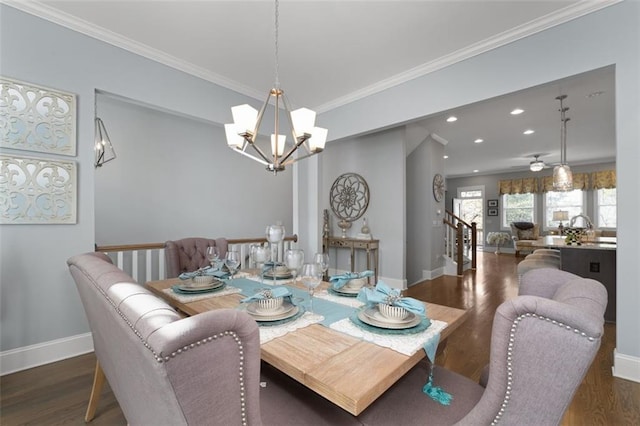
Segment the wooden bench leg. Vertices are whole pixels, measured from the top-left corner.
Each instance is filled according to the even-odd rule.
[[[105,381],[105,376],[103,371],[98,361],[96,361],[96,365],[94,375],[94,379],[90,397],[88,406],[85,417],[85,422],[90,422],[95,417],[95,413],[100,397],[101,392]]]

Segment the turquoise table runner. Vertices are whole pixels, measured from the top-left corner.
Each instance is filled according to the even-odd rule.
[[[324,320],[319,323],[328,327],[331,323],[348,317],[354,312],[354,308],[314,297],[313,306],[314,312],[323,316]],[[244,296],[251,296],[258,292],[262,289],[272,287],[268,285],[261,285],[259,282],[245,278],[238,278],[228,281],[235,287],[241,289]],[[303,306],[308,310],[309,308],[309,295],[308,291],[285,285],[282,285],[291,291],[294,302],[296,298],[302,299]]]

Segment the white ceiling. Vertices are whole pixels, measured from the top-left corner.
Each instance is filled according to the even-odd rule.
[[[281,84],[294,108],[304,106],[323,112],[381,90],[610,5],[619,0],[591,1],[496,1],[476,0],[454,1],[324,1],[281,0],[279,8],[279,75]],[[14,0],[2,0],[7,4],[253,97],[262,102],[275,81],[274,40],[274,2],[270,0],[240,1],[125,1],[107,0],[26,2]],[[559,115],[555,98],[560,92],[569,94],[570,115],[567,160],[583,163],[614,160],[613,71],[597,72],[455,110],[460,119],[453,125],[443,125],[441,115],[425,120],[428,129],[447,140],[447,175],[468,175],[470,165],[484,173],[494,170],[516,170],[512,166],[529,164],[535,154],[543,154],[541,160],[559,162]],[[508,113],[515,105],[527,110],[521,116],[511,117]],[[536,134],[524,139],[520,127],[534,127]],[[586,98],[587,93],[605,91],[601,96]],[[472,143],[478,136],[486,139],[480,146]]]

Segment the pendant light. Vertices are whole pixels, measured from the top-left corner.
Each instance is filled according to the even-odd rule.
[[[569,109],[568,107],[564,107],[563,102],[567,97],[567,95],[561,95],[555,98],[560,101],[561,125],[561,164],[554,167],[553,176],[553,187],[555,191],[569,191],[573,190],[573,179],[571,170],[566,160],[566,147],[567,123],[570,119],[566,117],[566,113]]]

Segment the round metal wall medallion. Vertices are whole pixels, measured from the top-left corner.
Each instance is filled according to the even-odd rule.
[[[367,184],[363,177],[355,173],[346,173],[339,176],[333,183],[330,193],[330,203],[332,210],[337,217],[346,221],[352,222],[363,216],[368,207],[369,201],[369,189]]]

